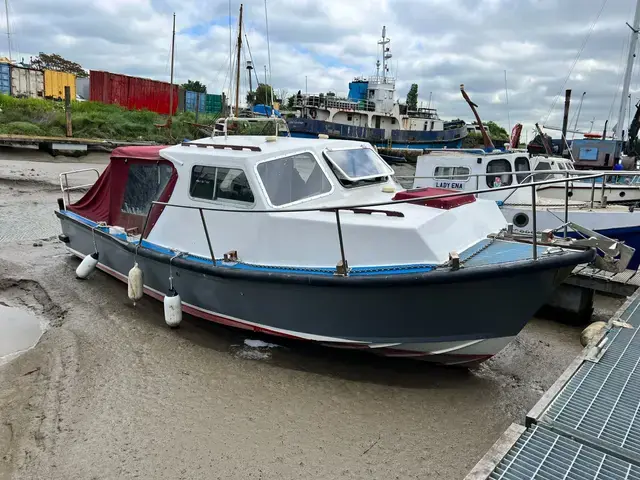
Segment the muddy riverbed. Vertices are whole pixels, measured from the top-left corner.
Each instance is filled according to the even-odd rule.
[[[187,316],[179,330],[170,330],[164,324],[161,304],[146,297],[134,307],[127,298],[126,285],[97,271],[87,282],[74,279],[77,263],[57,240],[56,207],[58,173],[75,168],[104,168],[106,157],[98,155],[82,160],[52,159],[40,153],[21,154],[0,151],[0,306],[44,322],[46,330],[35,347],[0,366],[0,479],[114,479],[118,478],[215,479],[350,479],[461,479],[513,420],[518,422],[580,350],[580,328],[535,318],[502,353],[473,371],[443,368],[412,361],[387,359],[249,335]],[[620,303],[609,299],[598,299],[598,315],[604,317]],[[257,347],[246,339],[275,343],[279,346]],[[0,319],[1,334],[8,332]]]

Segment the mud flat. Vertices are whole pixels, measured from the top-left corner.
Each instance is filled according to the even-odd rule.
[[[164,324],[161,304],[146,297],[133,308],[127,298],[126,285],[97,271],[85,282],[74,278],[77,262],[57,240],[55,216],[59,172],[79,167],[80,163],[47,162],[46,156],[26,159],[0,154],[0,225],[11,219],[14,231],[27,217],[31,226],[18,236],[0,229],[0,301],[45,321],[49,325],[35,347],[0,367],[0,479],[105,479],[128,478],[203,479],[327,479],[338,478],[409,479],[460,479],[468,472],[512,422],[519,421],[580,351],[580,328],[535,318],[504,351],[474,371],[456,370],[405,360],[394,360],[251,335],[186,316],[179,330],[170,330]],[[616,309],[617,300],[597,299],[600,316]],[[86,164],[104,168],[105,158],[98,158]],[[278,344],[263,345],[246,339]]]

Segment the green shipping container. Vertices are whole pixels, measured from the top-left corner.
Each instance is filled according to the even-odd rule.
[[[222,95],[212,94],[207,94],[205,101],[205,113],[210,113],[214,114],[222,111]]]

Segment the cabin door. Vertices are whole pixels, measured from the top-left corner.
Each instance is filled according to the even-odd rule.
[[[381,122],[380,116],[375,116],[375,128],[380,128]]]

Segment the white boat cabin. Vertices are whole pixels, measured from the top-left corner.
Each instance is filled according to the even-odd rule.
[[[413,188],[435,187],[469,191],[523,184],[555,178],[564,178],[561,172],[575,170],[571,160],[562,158],[542,156],[531,156],[523,151],[499,151],[487,152],[481,149],[465,149],[461,150],[441,150],[428,152],[418,157]],[[513,203],[528,203],[531,199],[530,189],[504,190],[482,194],[482,198],[503,201],[508,198]],[[548,173],[550,171],[558,171],[558,174]],[[532,171],[548,172],[537,174]]]
[[[210,258],[210,252],[203,227],[200,208],[206,221],[212,249],[217,259],[234,250],[242,262],[255,265],[334,268],[342,258],[335,211],[319,209],[390,202],[405,194],[393,178],[393,171],[369,144],[355,141],[255,136],[216,136],[165,148],[151,147],[125,147],[115,150],[109,168],[80,202],[69,206],[69,210],[82,217],[127,230],[126,241],[137,241],[153,200],[168,202],[171,206],[156,206],[149,217],[144,240],[153,246]],[[481,240],[505,227],[506,223],[495,203],[467,196],[466,201],[406,203],[340,210],[340,221],[346,258],[350,267],[428,264],[440,264],[447,261],[450,251],[462,252]],[[110,213],[104,211],[106,194],[99,189],[110,190]],[[136,151],[155,148],[150,154]],[[286,212],[293,209],[306,209],[310,211]]]
[[[169,202],[175,204],[226,209],[267,210],[265,214],[204,211],[215,255],[235,250],[243,261],[266,265],[335,266],[341,257],[335,213],[318,211],[283,213],[287,209],[311,209],[392,201],[401,187],[392,179],[393,171],[369,144],[363,142],[283,137],[230,136],[209,138],[160,150],[160,155],[173,163],[178,172],[178,180]],[[478,202],[447,210],[411,204],[387,205],[371,209],[370,213],[342,211],[340,216],[347,259],[352,266],[394,265],[446,261],[451,250],[463,251],[484,236],[503,228],[505,223],[500,211],[488,202]],[[209,256],[198,211],[169,207],[163,211],[148,237],[149,241],[171,248]],[[389,245],[403,245],[400,249],[389,248]]]

